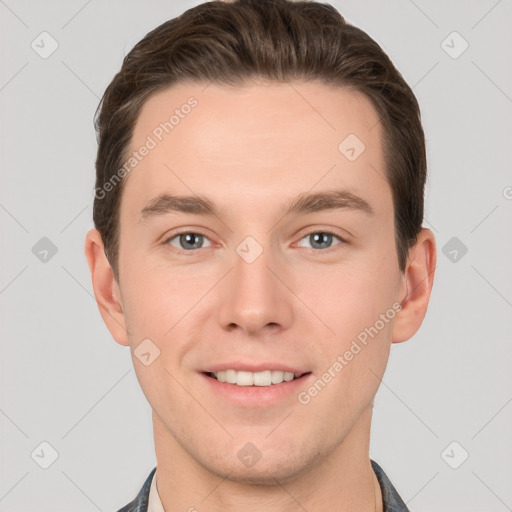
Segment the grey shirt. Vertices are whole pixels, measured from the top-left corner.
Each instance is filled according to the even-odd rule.
[[[371,460],[372,467],[375,473],[381,489],[383,504],[383,512],[410,512],[383,470],[375,461]],[[148,508],[148,503],[149,493],[153,477],[156,471],[156,466],[151,472],[134,500],[117,512],[147,512]]]

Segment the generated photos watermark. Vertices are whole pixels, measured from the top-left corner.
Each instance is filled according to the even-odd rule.
[[[350,347],[342,355],[338,355],[336,359],[322,375],[306,390],[299,393],[297,397],[298,401],[303,405],[309,404],[313,398],[317,396],[354,358],[358,354],[367,346],[369,341],[377,336],[392,319],[401,311],[402,307],[401,303],[395,302],[392,307],[387,309],[385,313],[381,313],[373,325],[364,328],[351,343]]]

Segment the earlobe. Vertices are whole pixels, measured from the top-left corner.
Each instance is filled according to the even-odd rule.
[[[115,341],[122,345],[129,345],[128,334],[126,328],[124,313],[119,286],[115,279],[113,271],[104,251],[104,245],[99,232],[95,229],[91,229],[86,236],[84,249],[91,275],[93,289],[100,313],[106,325]]]
[[[436,263],[436,250],[435,237],[429,229],[423,228],[418,235],[416,243],[410,250],[406,268],[403,275],[403,283],[399,299],[402,309],[395,318],[392,339],[393,343],[403,342],[411,338],[418,330],[422,323],[426,313],[432,288]]]

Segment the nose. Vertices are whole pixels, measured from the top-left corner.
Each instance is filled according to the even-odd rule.
[[[222,328],[232,331],[239,328],[245,335],[256,337],[278,332],[289,327],[293,319],[293,294],[285,283],[292,279],[285,270],[285,265],[280,264],[279,260],[270,249],[264,249],[253,262],[243,254],[243,247],[239,247],[239,251],[233,257],[233,268],[226,277],[218,291],[218,320]]]

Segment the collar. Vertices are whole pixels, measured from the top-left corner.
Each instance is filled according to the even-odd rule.
[[[138,495],[133,501],[117,512],[165,512],[156,485],[156,466],[150,473]],[[410,512],[393,485],[379,464],[370,459],[372,467],[379,483],[381,490],[383,505],[383,512]]]

